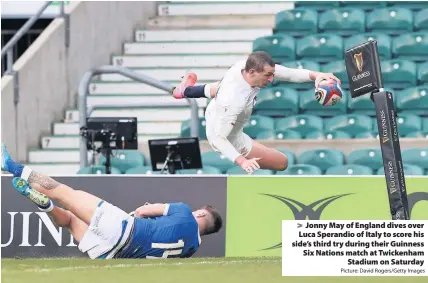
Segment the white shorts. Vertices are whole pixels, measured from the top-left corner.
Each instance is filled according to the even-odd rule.
[[[103,258],[109,259],[113,257],[121,247],[122,248],[130,236],[134,222],[134,217],[117,207],[105,201],[101,201],[94,213],[91,219],[91,222],[88,228],[78,246],[79,250],[87,254],[91,259],[95,259],[107,253]]]
[[[229,141],[240,154],[245,157],[251,152],[253,141],[247,134],[243,133],[239,134],[241,135],[233,136],[228,138]],[[207,138],[210,145],[215,152],[221,153],[212,143],[209,138],[207,132]]]

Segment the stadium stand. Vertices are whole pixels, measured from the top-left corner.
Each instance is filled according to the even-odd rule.
[[[376,2],[294,2],[266,2],[240,7],[236,2],[211,4],[205,9],[179,9],[180,5],[195,5],[199,3],[175,3],[159,4],[159,12],[149,28],[136,30],[134,42],[123,43],[123,54],[114,54],[111,59],[113,65],[124,66],[153,77],[176,84],[185,72],[192,71],[197,72],[200,84],[219,80],[230,65],[245,57],[250,51],[261,50],[269,52],[277,63],[288,67],[309,69],[335,73],[342,81],[345,96],[335,107],[322,107],[314,99],[313,84],[300,84],[273,82],[271,86],[261,91],[253,115],[245,129],[246,133],[255,139],[278,142],[278,149],[284,149],[289,141],[302,140],[302,151],[284,151],[289,157],[289,167],[284,173],[261,170],[256,174],[279,175],[363,175],[380,174],[383,165],[377,140],[378,136],[374,105],[368,95],[355,99],[350,99],[343,55],[346,49],[371,39],[378,41],[382,72],[386,89],[392,92],[398,113],[397,123],[401,139],[424,140],[428,139],[428,98],[427,94],[428,76],[428,20],[426,7],[420,3]],[[170,97],[156,88],[134,82],[115,74],[104,74],[90,84],[88,105],[96,107],[93,116],[137,116],[140,143],[152,138],[190,136],[190,114],[186,104],[179,101],[172,107],[161,103]],[[54,122],[53,135],[42,137],[42,149],[29,151],[29,163],[37,164],[51,163],[77,173],[79,156],[78,113],[77,109],[68,109],[63,122]],[[203,146],[203,170],[179,172],[194,174],[242,174],[233,163]],[[118,152],[113,165],[123,174],[152,174],[147,151],[140,156]],[[411,148],[411,142],[402,153],[406,171],[410,174],[428,174],[427,149]],[[376,147],[348,150],[326,148],[324,141],[338,139],[357,143],[362,140],[373,140]],[[244,29],[236,18],[241,14],[270,16],[271,22],[262,21]],[[228,15],[231,25],[214,21],[212,25],[191,20],[198,14],[204,16]],[[206,143],[204,109],[209,101],[202,99],[197,101],[200,108],[200,138]],[[124,108],[119,105],[139,101],[148,102],[146,108]],[[319,148],[305,150],[304,141],[319,140]],[[231,12],[227,5],[235,5],[239,12]],[[184,17],[183,22],[177,22],[174,16]],[[86,168],[78,173],[94,172]],[[104,173],[97,169],[96,174]]]

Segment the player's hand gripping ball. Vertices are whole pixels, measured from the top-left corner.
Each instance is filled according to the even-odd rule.
[[[329,80],[324,80],[320,82],[318,87],[315,91],[315,97],[316,99],[321,105],[326,106],[332,106],[337,104],[342,98],[343,93],[341,88],[337,81],[331,79]]]

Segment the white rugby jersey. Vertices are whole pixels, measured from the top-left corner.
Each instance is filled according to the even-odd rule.
[[[212,99],[207,108],[206,117],[207,137],[210,143],[216,147],[224,156],[233,162],[240,154],[229,141],[242,134],[244,126],[251,116],[256,99],[257,94],[260,92],[260,88],[251,86],[245,81],[241,72],[245,68],[246,60],[242,60],[233,65],[226,73],[220,84],[216,97]],[[311,81],[309,74],[309,70],[288,68],[280,65],[275,65],[275,78],[279,80],[293,82],[306,82]],[[209,132],[213,132],[213,135],[208,135]]]

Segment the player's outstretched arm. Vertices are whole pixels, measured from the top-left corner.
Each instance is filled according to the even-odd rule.
[[[135,210],[134,216],[138,218],[155,217],[159,216],[166,215],[168,207],[168,205],[163,203],[158,203],[154,204],[146,204],[140,207]]]
[[[281,65],[275,64],[275,78],[279,80],[284,81],[300,83],[315,81],[315,87],[318,87],[319,82],[325,79],[332,79],[338,81],[340,85],[340,80],[335,76],[331,73],[325,73],[304,69],[289,68]]]

